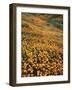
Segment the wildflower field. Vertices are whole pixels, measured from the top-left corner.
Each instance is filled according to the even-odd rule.
[[[63,75],[63,16],[61,15],[42,14],[22,13],[21,16],[21,29],[22,27],[21,33],[22,37],[21,38],[21,58],[22,56],[21,61],[21,76],[24,77],[29,77],[42,76],[59,75]]]

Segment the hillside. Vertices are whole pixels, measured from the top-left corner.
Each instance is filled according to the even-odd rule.
[[[22,55],[22,71],[21,76],[23,77],[27,77],[40,76],[57,75],[62,75],[63,73],[63,19],[62,15],[56,15],[40,14],[34,14],[22,13],[22,44],[21,42],[22,48],[21,47]]]

